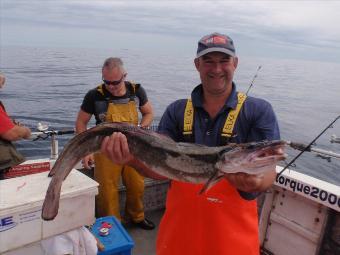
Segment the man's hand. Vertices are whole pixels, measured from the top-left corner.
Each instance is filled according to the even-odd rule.
[[[27,127],[22,126],[22,127],[25,131],[24,132],[23,138],[26,139],[30,139],[31,135],[31,130]]]
[[[267,189],[272,185],[274,181],[276,176],[276,171],[274,169],[263,174],[257,175],[252,175],[244,173],[225,174],[225,178],[229,181],[229,183],[239,190],[246,192],[258,192],[263,191]]]
[[[126,164],[134,159],[134,158],[130,152],[129,149],[126,136],[120,132],[116,132],[111,135],[112,136],[106,137],[105,137],[102,143],[101,148],[101,152],[107,156],[113,163],[117,164],[122,165]]]
[[[14,125],[21,126],[23,125],[18,121],[14,119],[11,119]]]
[[[92,154],[85,156],[82,161],[82,164],[85,169],[91,169],[91,168],[94,163],[94,158],[93,154]]]
[[[18,121],[17,121],[14,119],[12,119],[12,121],[18,128],[19,129],[21,130],[23,140],[24,139],[30,139],[31,135],[31,130],[27,127],[23,125],[23,124]]]

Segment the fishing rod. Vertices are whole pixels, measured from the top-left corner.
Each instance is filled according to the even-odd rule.
[[[258,75],[259,70],[263,67],[261,66],[262,65],[258,66],[258,68],[251,82],[250,86],[249,86],[247,91],[246,94],[247,96],[249,91],[253,85],[254,82]]]
[[[308,151],[318,138],[336,122],[340,117],[340,115],[339,115],[319,134],[306,146],[302,149],[300,153],[289,162],[277,175],[278,178],[292,163],[293,163],[306,151]]]
[[[75,130],[73,129],[67,129],[63,130],[50,130],[44,131],[32,132],[30,137],[33,141],[40,140],[38,139],[44,140],[55,135],[61,135],[70,134],[74,134],[75,132]]]
[[[313,152],[320,156],[326,156],[334,158],[340,159],[340,154],[332,151],[325,150],[318,148],[310,146],[309,147],[305,145],[305,144],[288,141],[287,144],[294,149],[301,151],[305,149],[306,147],[308,148],[304,151]]]
[[[49,130],[49,125],[47,124],[43,124],[39,122],[36,127],[36,129],[39,131],[35,132],[31,132],[31,136],[30,139],[34,141],[39,140],[39,139],[44,140],[48,138],[48,137],[52,137],[56,135],[74,134],[75,133],[75,129],[73,128],[69,129],[55,130]]]

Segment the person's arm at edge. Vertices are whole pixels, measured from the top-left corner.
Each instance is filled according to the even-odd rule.
[[[87,130],[87,125],[90,120],[92,116],[93,115],[86,112],[81,109],[80,109],[78,113],[75,125],[76,131],[77,134],[81,133]]]
[[[144,104],[144,105],[139,108],[142,115],[142,118],[140,122],[140,126],[142,127],[146,127],[150,126],[153,120],[154,115],[153,113],[153,109],[151,103],[149,101]]]
[[[87,125],[90,120],[92,116],[92,114],[90,114],[80,109],[78,113],[78,114],[75,125],[76,130],[76,134],[78,134],[83,132],[87,130]],[[82,162],[83,162],[83,164],[84,168],[89,169],[92,167],[90,166],[94,160],[93,155],[91,154],[86,156],[85,156]]]
[[[22,139],[29,139],[31,135],[31,130],[25,126],[15,125],[13,127],[6,132],[0,135],[1,138],[8,141],[16,141]]]

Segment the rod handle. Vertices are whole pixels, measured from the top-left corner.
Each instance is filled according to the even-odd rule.
[[[306,150],[304,151],[309,151],[310,153],[311,149],[311,146],[308,146],[306,149],[306,144],[298,143],[294,142],[290,142],[287,144],[290,144],[288,145],[294,149],[301,151]]]

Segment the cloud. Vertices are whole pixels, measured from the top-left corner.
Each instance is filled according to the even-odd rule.
[[[310,48],[323,48],[327,50],[339,50],[340,34],[337,27],[340,22],[340,18],[336,11],[340,9],[340,2],[336,1],[163,1],[113,1],[109,0],[103,1],[69,1],[65,0],[53,1],[33,1],[3,0],[2,7],[2,27],[5,32],[11,34],[11,27],[16,31],[27,26],[44,28],[44,32],[48,33],[48,27],[62,31],[72,30],[82,38],[91,33],[91,36],[107,34],[108,39],[119,34],[126,36],[137,35],[144,39],[151,35],[160,38],[180,38],[188,42],[214,31],[224,32],[229,34],[238,41],[245,45],[247,41],[256,41],[257,46],[263,45],[275,47]],[[86,35],[81,35],[82,31]]]

